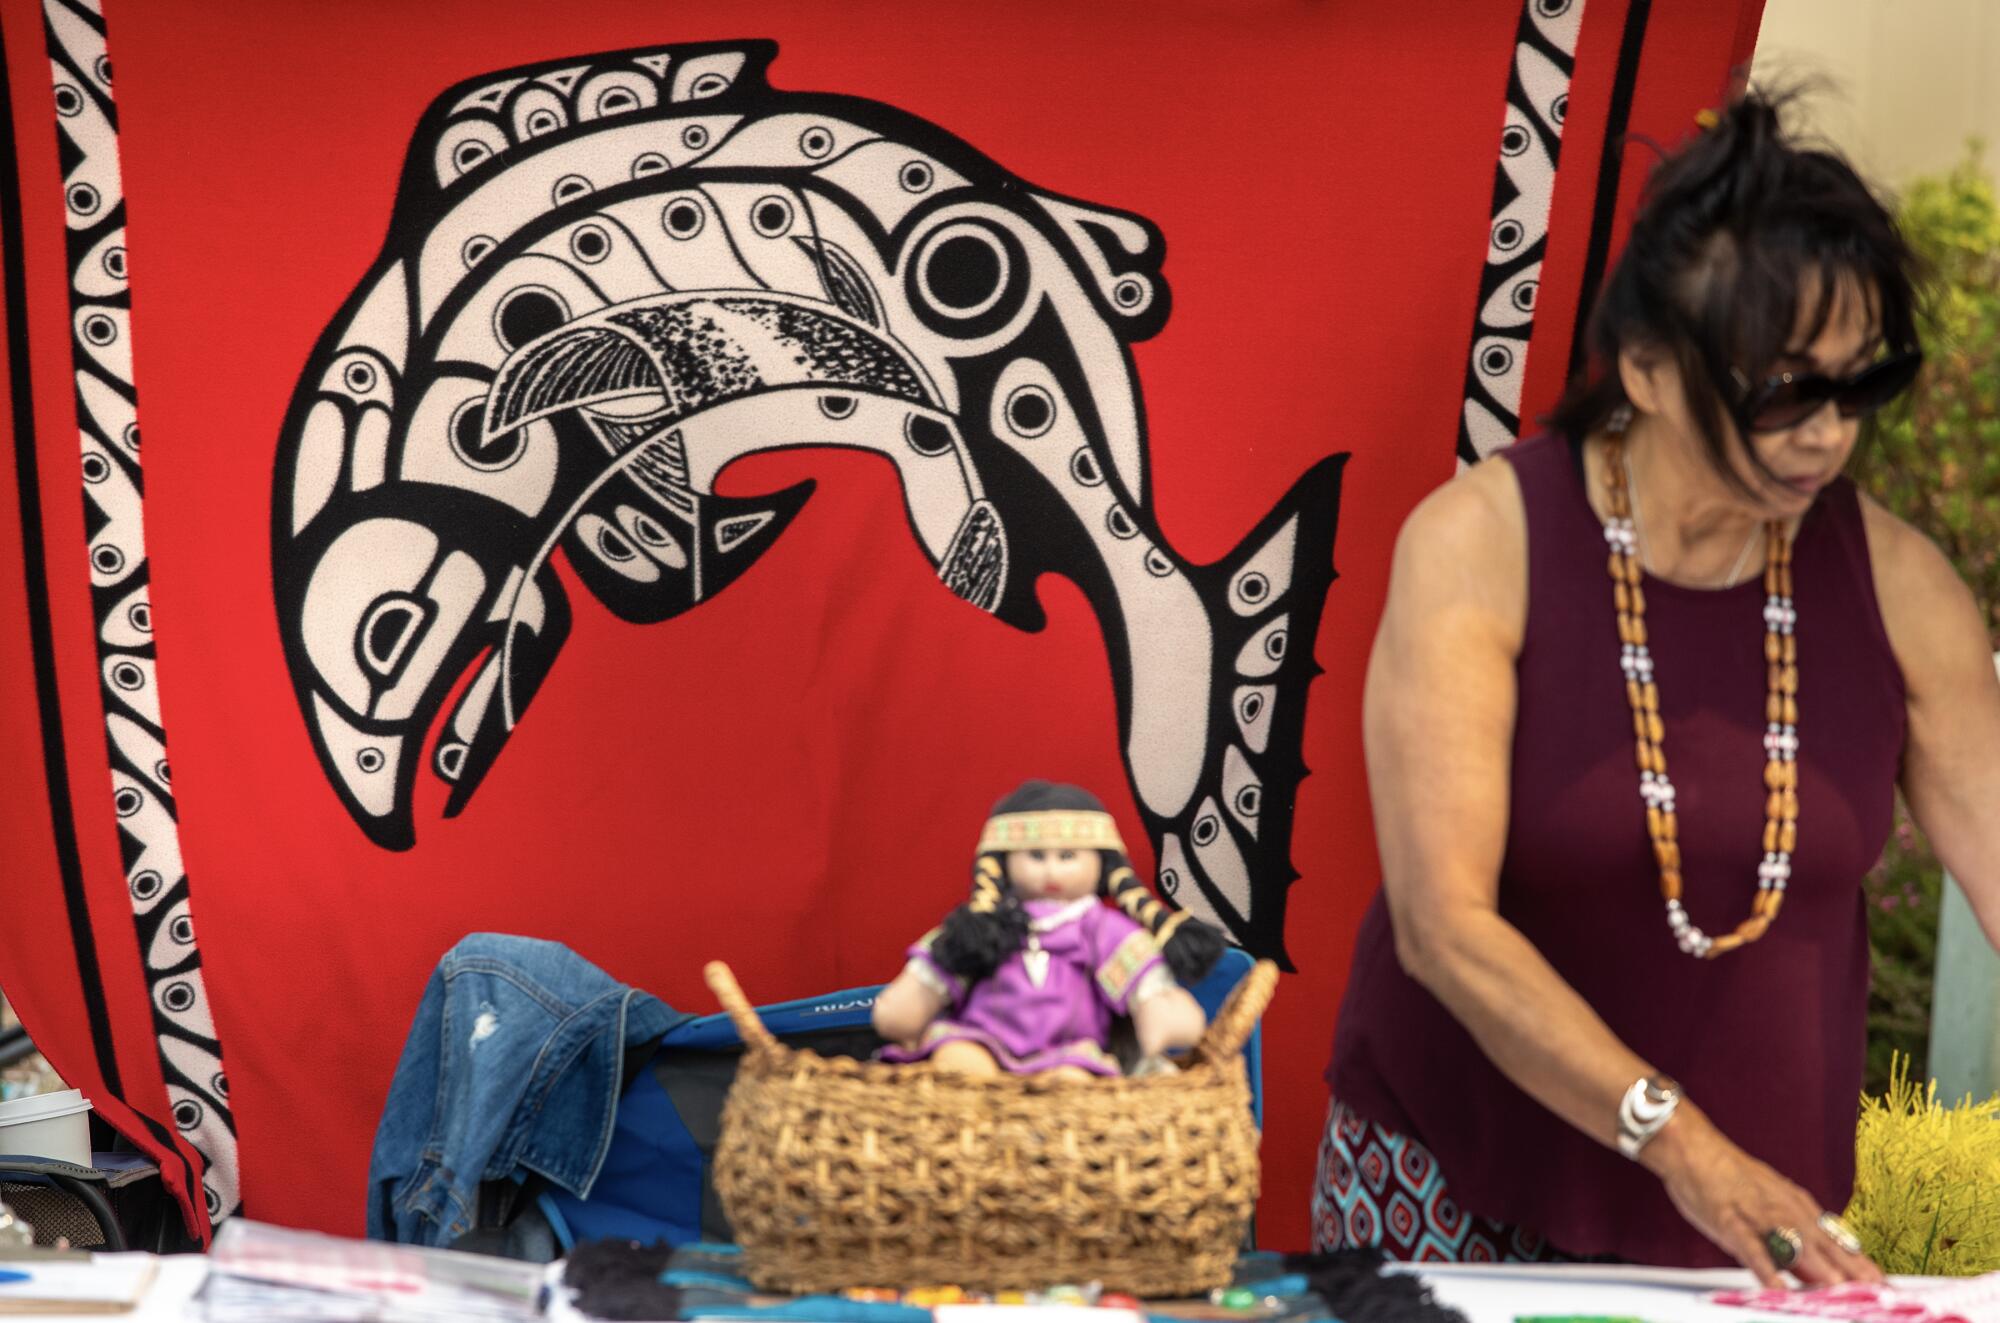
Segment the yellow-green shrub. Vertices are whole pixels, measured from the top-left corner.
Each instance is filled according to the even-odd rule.
[[[1968,1098],[1949,1108],[1937,1101],[1935,1081],[1921,1088],[1910,1080],[1908,1059],[1900,1057],[1892,1066],[1889,1087],[1884,1095],[1864,1095],[1857,1133],[1857,1166],[1854,1196],[1844,1216],[1875,1261],[1888,1273],[1971,1275],[2000,1271],[2000,1093],[1977,1103]]]

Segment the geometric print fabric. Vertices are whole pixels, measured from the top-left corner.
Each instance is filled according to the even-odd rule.
[[[1376,1248],[1392,1259],[1417,1262],[1556,1263],[1576,1261],[1533,1232],[1469,1213],[1452,1197],[1433,1154],[1422,1145],[1361,1117],[1336,1098],[1330,1102],[1311,1200],[1315,1252],[1352,1247]]]

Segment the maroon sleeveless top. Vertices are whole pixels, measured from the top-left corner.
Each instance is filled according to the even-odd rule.
[[[1682,954],[1668,926],[1644,818],[1604,540],[1571,445],[1546,435],[1508,449],[1527,509],[1528,601],[1511,768],[1511,810],[1498,907],[1634,1052],[1678,1081],[1728,1137],[1839,1212],[1851,1194],[1870,964],[1861,883],[1887,838],[1905,730],[1905,689],[1877,607],[1857,492],[1844,477],[1825,489],[1802,523],[1793,548],[1799,667],[1799,842],[1783,911],[1761,940],[1710,962]],[[1378,894],[1361,927],[1327,1078],[1334,1094],[1363,1116],[1429,1147],[1463,1208],[1538,1232],[1567,1252],[1670,1265],[1719,1266],[1732,1262],[1677,1214],[1657,1177],[1566,1124],[1514,1086],[1434,997],[1400,970],[1384,900]],[[1678,809],[1686,907],[1694,924],[1717,936],[1747,918],[1762,854],[1765,675],[1762,576],[1732,589],[1702,592],[1646,577],[1646,616]],[[1452,831],[1451,805],[1438,804],[1434,830]]]

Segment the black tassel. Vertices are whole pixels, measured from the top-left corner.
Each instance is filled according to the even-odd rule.
[[[1325,1301],[1329,1314],[1345,1323],[1468,1323],[1463,1313],[1438,1303],[1425,1283],[1414,1273],[1381,1271],[1386,1259],[1379,1250],[1352,1248],[1317,1254],[1285,1255],[1286,1271],[1305,1275],[1310,1291]]]
[[[563,1276],[564,1285],[577,1290],[577,1308],[588,1317],[610,1320],[655,1320],[681,1318],[681,1289],[663,1285],[659,1280],[675,1252],[667,1245],[644,1245],[629,1241],[603,1240],[577,1245],[568,1257]]]

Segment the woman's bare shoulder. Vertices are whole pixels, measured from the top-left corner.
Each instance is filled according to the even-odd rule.
[[[1945,556],[1928,536],[1902,517],[1889,510],[1866,491],[1857,490],[1868,547],[1878,585],[1891,591],[1932,590],[1957,577]]]
[[[1891,646],[1914,689],[1941,655],[1964,650],[1952,646],[1960,635],[1984,635],[1984,625],[1971,592],[1942,550],[1923,532],[1863,492],[1858,494],[1878,604]]]
[[[1527,540],[1525,505],[1513,465],[1496,455],[1463,471],[1428,495],[1408,516],[1398,537],[1389,603],[1391,611],[1427,613],[1451,607],[1470,607],[1491,615],[1502,636],[1517,641],[1526,623]]]

